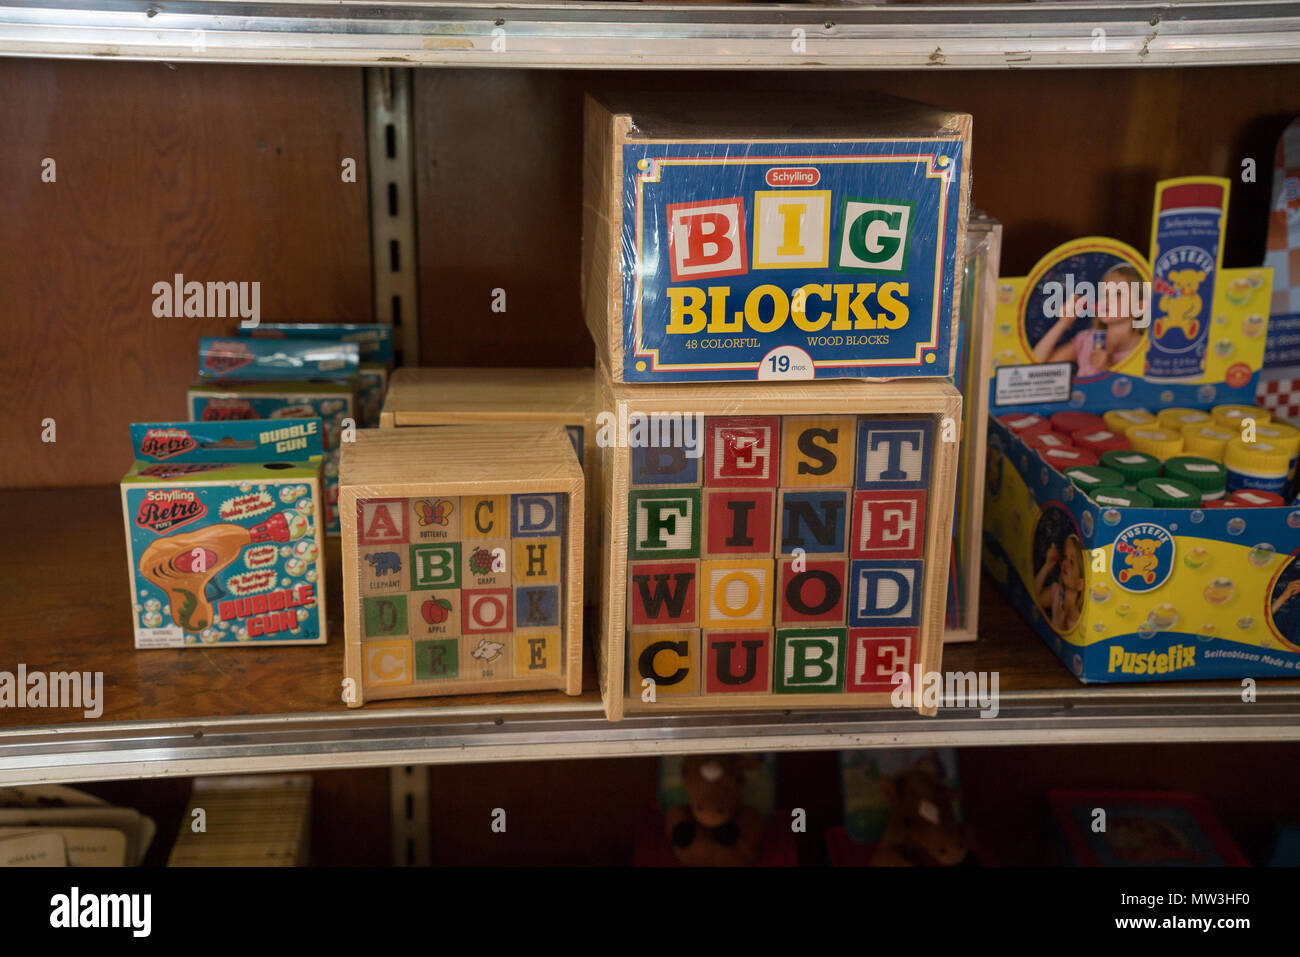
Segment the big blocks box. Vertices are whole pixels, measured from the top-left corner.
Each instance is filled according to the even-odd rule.
[[[355,707],[373,699],[551,688],[578,695],[581,688],[583,478],[568,433],[562,426],[481,424],[473,426],[363,430],[342,450],[340,498],[348,703]]]
[[[946,377],[954,373],[953,315],[959,288],[970,176],[970,116],[894,99],[716,95],[674,96],[620,94],[586,98],[583,229],[583,309],[600,358],[616,382],[673,382],[770,379]]]
[[[312,418],[281,422],[165,423],[132,424],[131,432],[136,461],[121,482],[136,648],[156,648],[325,643],[326,639],[325,578],[322,556],[321,421]]]
[[[607,716],[616,721],[626,712],[888,706],[899,687],[897,676],[936,670],[939,666],[961,408],[960,394],[947,382],[773,384],[760,390],[748,385],[620,386],[604,378],[597,438],[603,456],[603,508],[609,520],[602,548],[602,616],[598,661]]]
[[[588,601],[598,592],[594,575],[601,517],[599,510],[600,460],[595,444],[595,376],[593,368],[419,368],[396,370],[380,419],[381,428],[518,422],[559,424],[567,428],[583,471],[586,500],[585,545],[584,550]]]

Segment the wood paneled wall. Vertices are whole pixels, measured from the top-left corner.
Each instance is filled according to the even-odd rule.
[[[130,464],[128,422],[186,419],[185,390],[197,371],[196,339],[233,329],[232,320],[154,317],[152,285],[181,273],[189,280],[259,282],[262,320],[310,319],[368,321],[371,314],[369,231],[366,207],[364,104],[361,70],[11,60],[0,61],[0,326],[0,487],[115,483]],[[343,183],[340,164],[346,156],[358,161],[357,183]],[[41,422],[53,417],[58,441],[43,444]],[[55,183],[42,182],[42,160],[55,160]]]
[[[57,62],[0,60],[0,358],[0,487],[115,483],[127,466],[127,422],[184,417],[184,390],[195,369],[195,339],[228,330],[229,321],[154,318],[152,285],[179,272],[194,280],[261,281],[263,319],[367,320],[371,316],[362,75],[358,69]],[[1005,223],[1004,272],[1020,275],[1057,242],[1096,232],[1145,248],[1153,184],[1159,177],[1210,172],[1235,179],[1227,263],[1246,266],[1261,258],[1273,144],[1288,119],[1300,112],[1300,66],[1072,71],[832,73],[815,72],[709,73],[423,70],[415,72],[421,361],[425,365],[583,365],[592,361],[592,347],[578,312],[581,97],[586,88],[657,88],[682,91],[685,110],[691,89],[883,90],[974,113],[974,201]],[[342,158],[358,159],[358,183],[341,182]],[[58,442],[41,443],[41,421],[56,419]],[[1241,162],[1256,159],[1258,182],[1240,182]],[[41,160],[57,162],[57,183],[41,183]],[[496,289],[506,291],[506,312],[491,310]]]

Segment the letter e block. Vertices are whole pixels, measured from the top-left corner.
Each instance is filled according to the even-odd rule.
[[[460,675],[458,643],[455,637],[446,639],[421,640],[414,642],[416,681],[430,681],[456,678]]]
[[[849,629],[848,673],[845,688],[846,693],[891,693],[895,687],[891,680],[894,674],[901,672],[908,673],[917,659],[920,632],[914,628]]]
[[[514,674],[519,677],[535,675],[555,675],[560,673],[562,663],[563,651],[559,631],[554,629],[527,629],[514,632]]]
[[[707,417],[705,424],[705,486],[740,488],[776,486],[778,481],[780,419],[775,416],[755,416],[751,417]]]
[[[852,558],[923,558],[927,492],[920,490],[901,490],[897,491],[857,491],[854,497]]]

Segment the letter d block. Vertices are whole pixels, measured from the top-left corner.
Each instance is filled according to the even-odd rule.
[[[630,465],[629,484],[633,486],[698,486],[700,482],[700,456],[690,457],[682,447],[651,447],[635,446],[630,451]]]
[[[850,601],[848,613],[849,627],[893,627],[918,625],[920,616],[922,574],[922,562],[918,560],[899,560],[895,561],[852,561],[850,572]]]
[[[773,691],[779,694],[817,693],[836,693],[843,690],[844,678],[843,671],[847,630],[842,628],[776,629],[776,659],[773,671]]]
[[[771,665],[773,634],[770,630],[748,631],[704,631],[704,694],[746,693],[753,694],[765,694],[771,692]]]
[[[700,534],[701,490],[697,488],[673,488],[660,490],[633,489],[629,494],[629,556],[630,560],[661,559],[691,559],[700,557]]]
[[[753,560],[718,559],[701,561],[701,568],[703,596],[702,625],[706,628],[727,628],[764,629],[772,626],[774,583],[773,585],[774,563],[771,559]]]
[[[907,674],[918,658],[919,630],[915,628],[874,628],[870,629],[849,629],[848,670],[845,687],[846,693],[891,693],[895,687],[891,679],[898,671]]]
[[[511,537],[557,537],[561,535],[564,523],[564,496],[560,494],[516,494],[511,496]]]
[[[699,681],[697,660],[700,631],[691,629],[675,631],[630,632],[628,638],[629,660],[629,694],[638,697],[642,695],[644,680],[653,680],[656,698],[668,695],[693,696],[698,694]]]

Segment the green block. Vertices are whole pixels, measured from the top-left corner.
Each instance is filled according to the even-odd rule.
[[[700,554],[700,542],[702,518],[702,490],[698,488],[642,488],[629,491],[629,558],[633,560],[698,558]]]
[[[414,544],[410,546],[410,569],[412,588],[448,589],[460,587],[461,563],[461,543]]]
[[[422,640],[414,642],[415,672],[417,680],[432,680],[456,678],[458,674],[458,661],[457,638]]]
[[[797,629],[777,629],[776,634],[776,658],[773,668],[773,692],[779,694],[820,693],[842,693],[845,684],[844,667],[847,643],[847,628],[802,628]]]
[[[406,636],[407,632],[407,598],[404,593],[392,596],[365,597],[363,603],[364,637]]]

